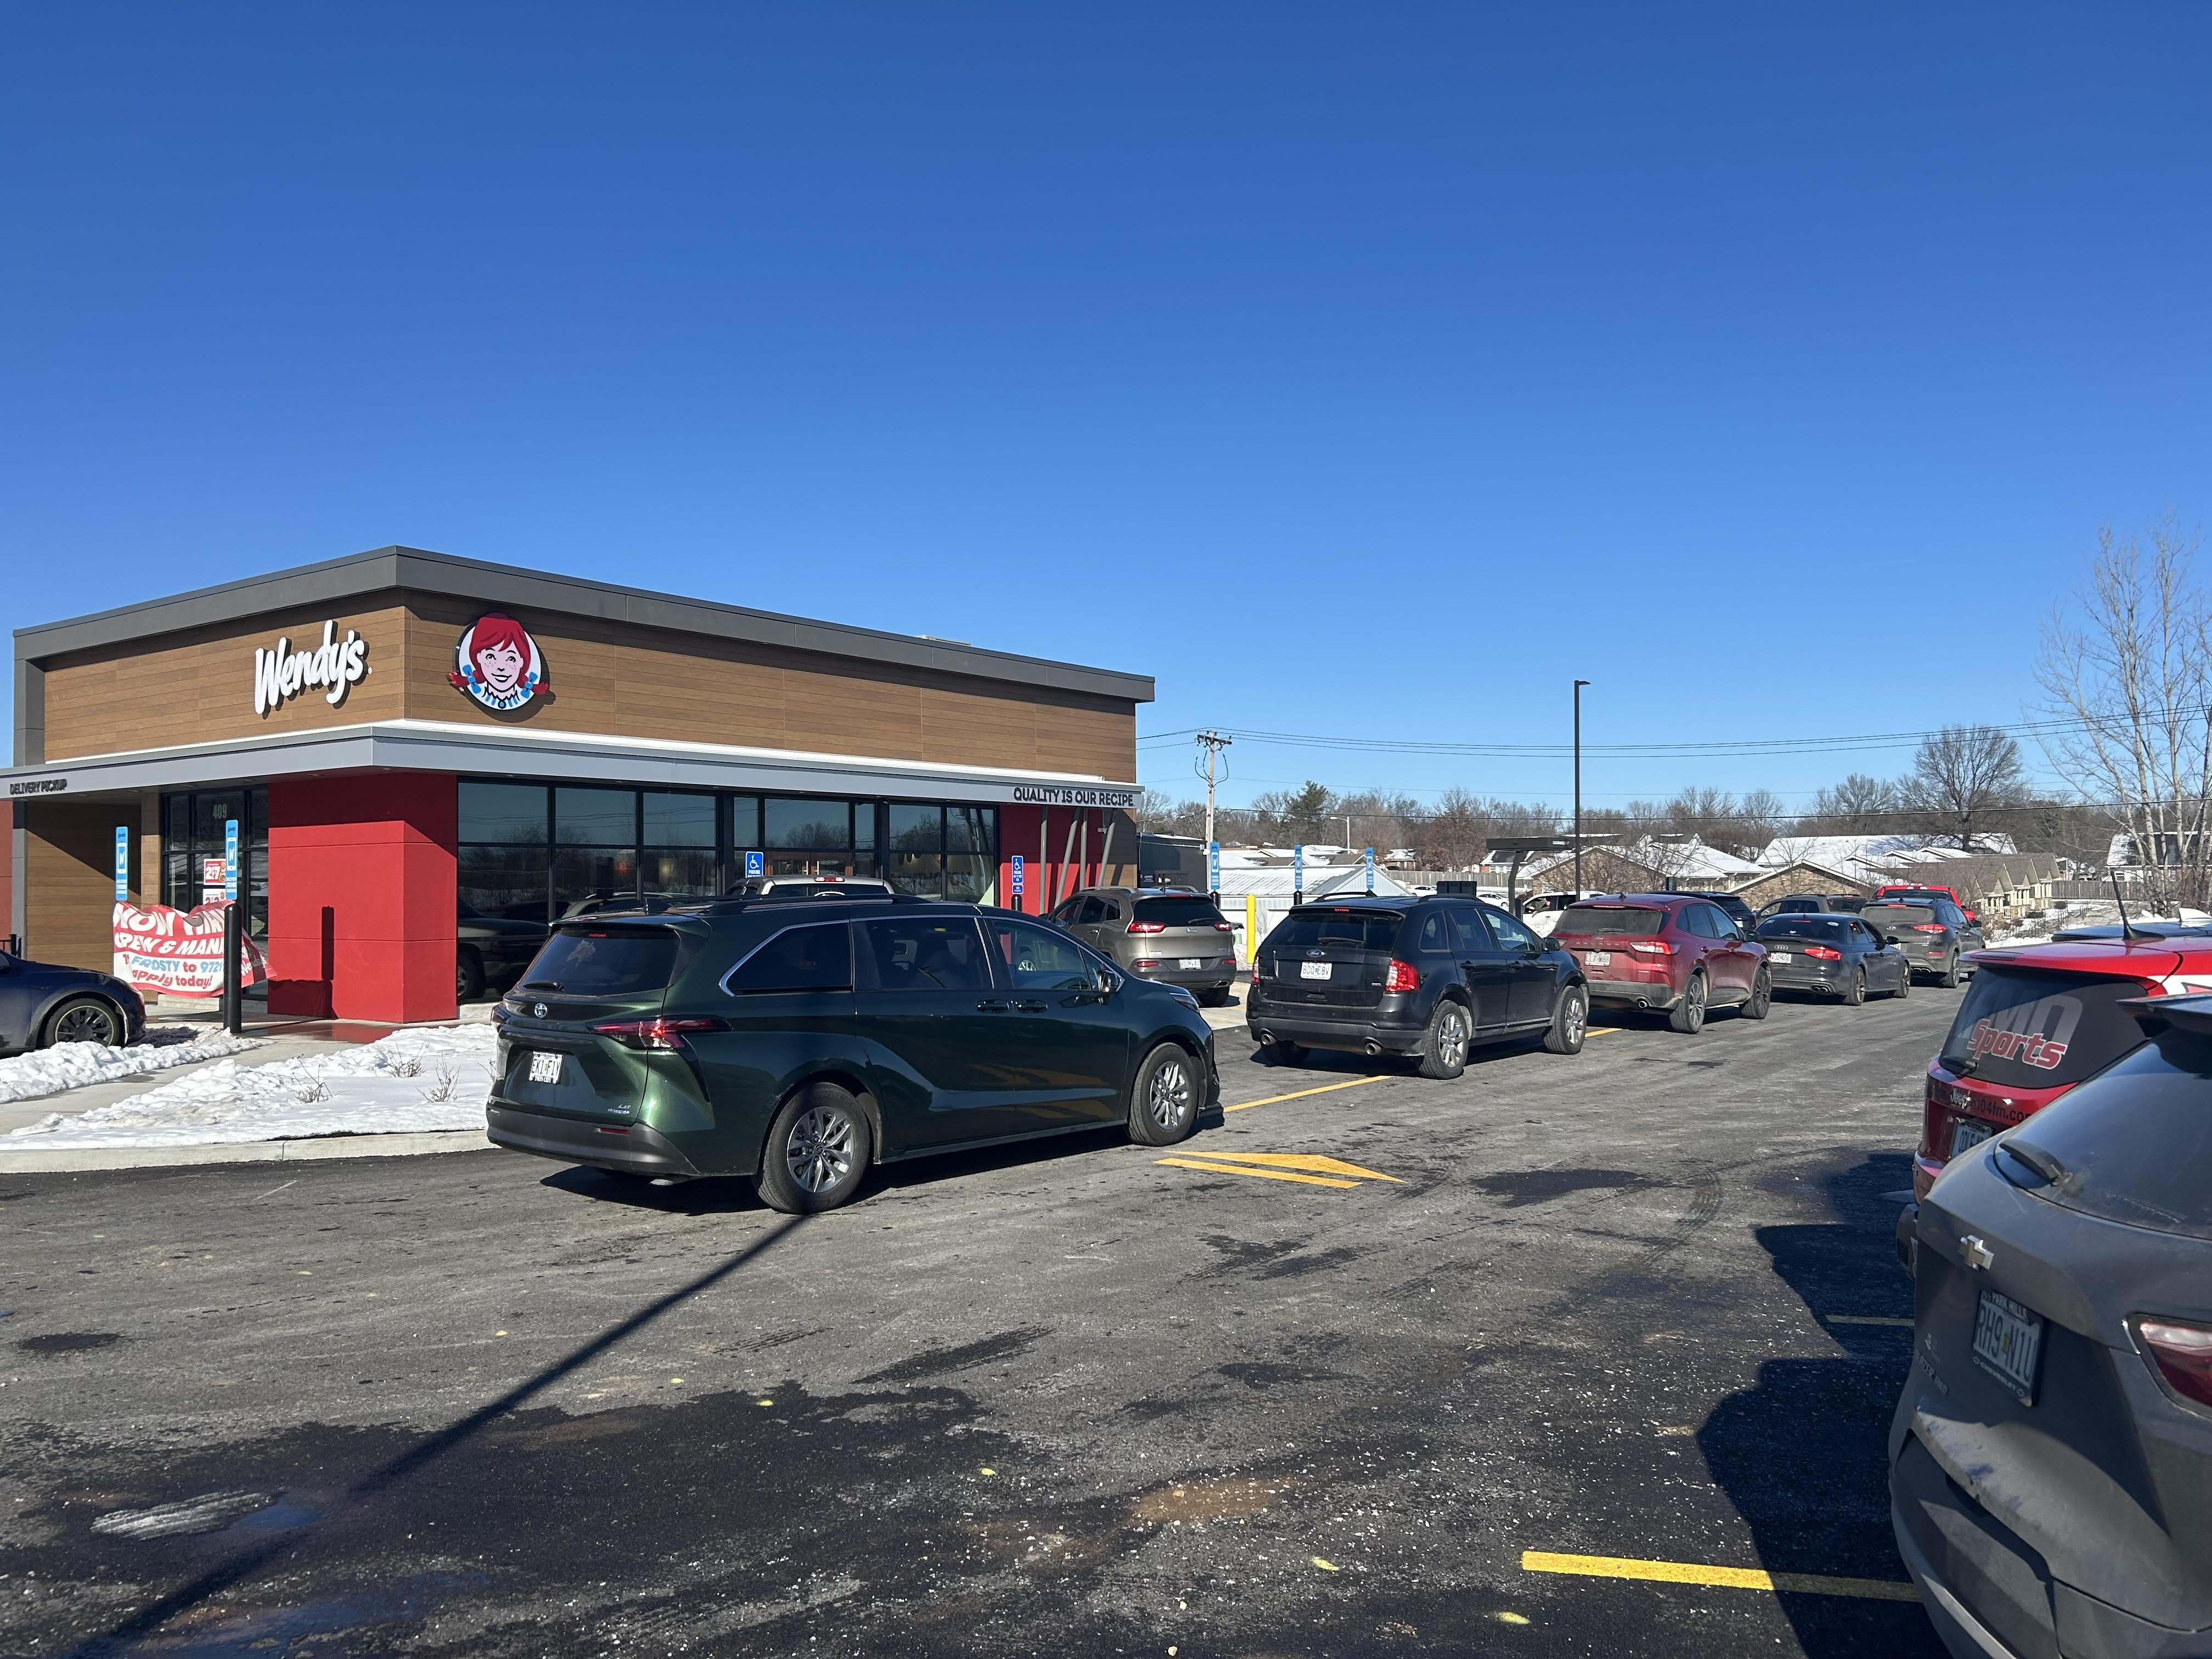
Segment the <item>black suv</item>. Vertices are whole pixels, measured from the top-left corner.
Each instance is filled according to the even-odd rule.
[[[1462,897],[1350,898],[1300,905],[1270,933],[1259,947],[1246,1008],[1251,1037],[1278,1060],[1295,1060],[1304,1047],[1419,1057],[1423,1076],[1446,1079],[1462,1074],[1470,1047],[1540,1032],[1552,1053],[1578,1054],[1586,1036],[1589,1001],[1584,976],[1576,960],[1495,907]]]
[[[1120,1123],[1144,1145],[1183,1140],[1219,1096],[1212,1034],[1187,990],[1132,979],[1058,929],[1004,910],[886,895],[877,897],[728,899],[659,914],[597,917],[562,923],[495,1015],[501,1036],[487,1112],[489,1139],[509,1148],[644,1177],[750,1175],[765,1202],[789,1213],[828,1210],[853,1198],[871,1164]]]

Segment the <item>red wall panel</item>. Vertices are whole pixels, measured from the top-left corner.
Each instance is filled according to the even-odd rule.
[[[457,784],[451,775],[385,772],[270,781],[268,949],[270,1012],[396,1022],[453,1018],[455,1015]]]

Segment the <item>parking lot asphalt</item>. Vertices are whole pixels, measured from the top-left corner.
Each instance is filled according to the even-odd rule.
[[[1937,1656],[1888,1535],[1881,1437],[1907,1362],[1911,1296],[1889,1243],[1919,1120],[1920,1076],[1959,995],[1929,987],[1856,1010],[1780,1001],[1764,1024],[1719,1015],[1696,1037],[1649,1022],[1598,1027],[1582,1056],[1493,1053],[1449,1084],[1346,1055],[1269,1067],[1222,1033],[1225,1111],[1181,1148],[1139,1148],[1113,1132],[884,1169],[852,1208],[795,1221],[760,1208],[745,1182],[653,1188],[510,1154],[5,1177],[0,1187],[0,1650],[11,1654],[1627,1654]],[[1763,1568],[1782,1589],[1696,1581]]]

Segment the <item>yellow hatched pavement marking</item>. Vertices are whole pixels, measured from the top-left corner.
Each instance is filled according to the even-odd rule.
[[[1222,1109],[1226,1113],[1276,1103],[1319,1094],[1387,1080],[1388,1074],[1377,1074],[1263,1098],[1226,1105]]]
[[[1159,1164],[1206,1172],[1258,1177],[1339,1188],[1352,1188],[1360,1184],[1355,1181],[1333,1179],[1310,1175],[1230,1164],[1218,1164],[1180,1158],[1167,1158],[1157,1161]]]
[[[1526,1551],[1522,1557],[1522,1570],[1529,1571],[1853,1597],[1917,1602],[1921,1599],[1914,1583],[1904,1582],[1790,1573],[1674,1562]]]
[[[1237,1152],[1220,1152],[1207,1151],[1195,1154],[1210,1160],[1263,1165],[1273,1168],[1400,1183],[1401,1179],[1325,1156]]]

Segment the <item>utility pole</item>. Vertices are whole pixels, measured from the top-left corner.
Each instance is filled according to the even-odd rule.
[[[1575,884],[1577,899],[1582,898],[1583,890],[1581,757],[1580,690],[1592,682],[1577,678],[1573,683],[1573,817]]]
[[[1231,745],[1232,740],[1208,729],[1197,734],[1194,741],[1205,750],[1204,775],[1206,786],[1206,840],[1210,846],[1216,840],[1215,820],[1216,763],[1219,751]]]

